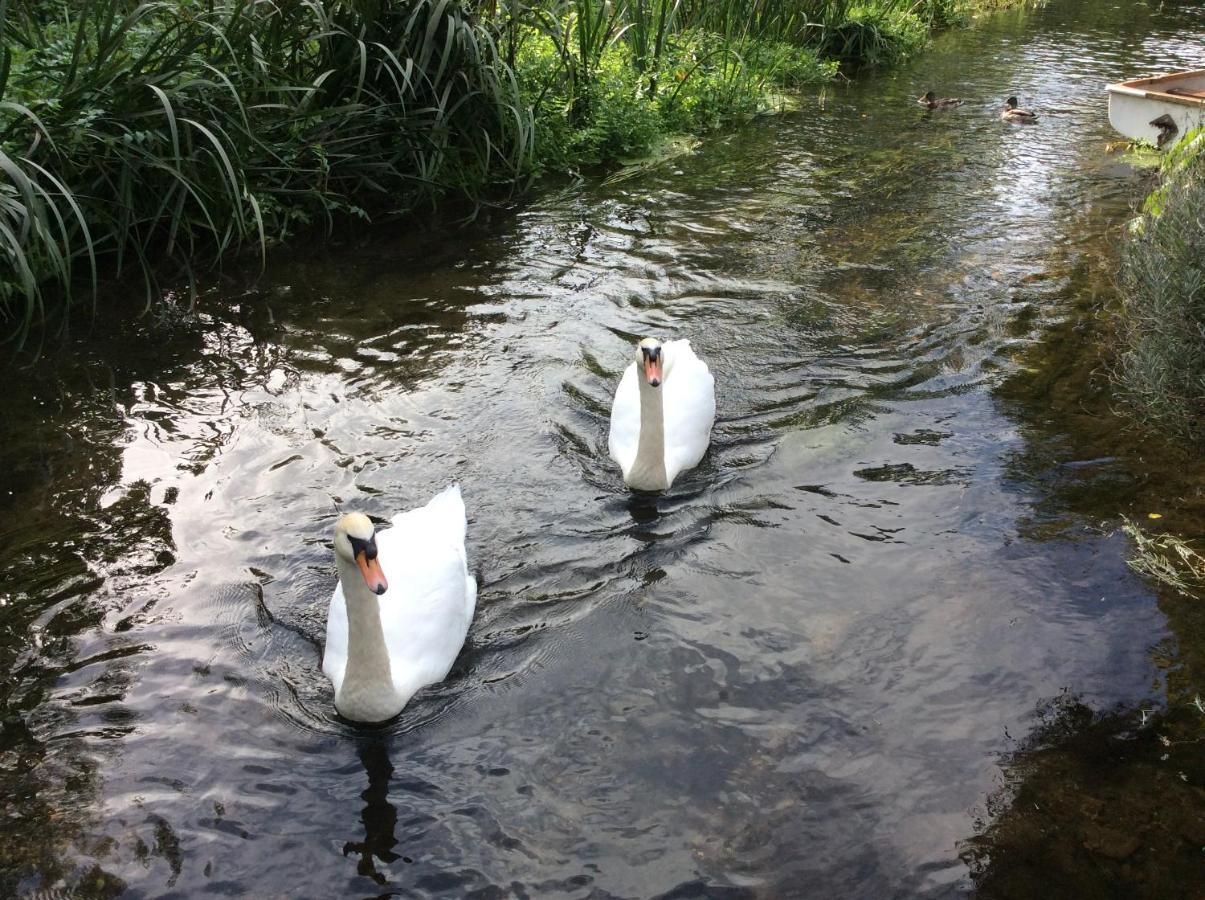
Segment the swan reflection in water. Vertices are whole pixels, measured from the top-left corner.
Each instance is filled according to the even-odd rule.
[[[396,808],[389,802],[389,785],[394,768],[390,760],[387,740],[383,737],[365,739],[360,745],[358,755],[368,776],[368,786],[360,795],[365,802],[361,815],[364,831],[363,841],[347,841],[343,848],[344,856],[358,855],[357,873],[371,879],[380,885],[388,884],[388,867],[402,858],[394,850],[398,843],[395,832],[398,817]],[[377,859],[383,864],[384,872],[377,870]]]

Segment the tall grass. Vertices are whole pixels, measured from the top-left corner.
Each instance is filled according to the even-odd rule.
[[[1146,211],[1125,250],[1121,275],[1121,303],[1113,318],[1121,337],[1121,351],[1113,372],[1117,384],[1140,419],[1176,437],[1205,444],[1205,128],[1190,132],[1164,159],[1162,184],[1147,201]]]
[[[907,4],[890,2],[842,3],[827,7],[819,24],[819,39],[822,52],[833,58],[860,66],[880,66],[894,64],[915,52],[927,42],[929,28],[916,12],[925,7],[921,3]]]
[[[533,150],[531,121],[509,68],[499,64],[492,36],[460,5],[443,0],[417,0],[403,4],[306,0],[186,0],[133,3],[126,0],[78,0],[14,7],[0,0],[4,40],[0,84],[0,237],[11,271],[0,271],[0,313],[28,325],[43,307],[45,285],[71,286],[83,265],[94,290],[98,263],[142,272],[150,296],[165,260],[184,270],[242,245],[265,247],[315,223],[331,229],[342,219],[408,211],[449,191],[474,196],[494,180],[512,181],[526,170]]]

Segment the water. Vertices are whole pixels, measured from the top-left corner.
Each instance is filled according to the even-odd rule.
[[[252,291],[235,279],[203,301],[198,319],[100,326],[7,375],[0,460],[0,663],[8,674],[0,766],[6,818],[0,829],[3,893],[73,885],[80,896],[244,895],[261,896],[951,896],[970,888],[961,851],[1001,781],[1002,756],[1062,696],[1101,710],[1159,698],[1163,675],[1148,651],[1169,633],[1150,586],[1128,572],[1108,495],[1087,512],[1067,508],[1035,462],[1029,428],[1051,414],[996,397],[1048,326],[1107,283],[1120,228],[1147,177],[1107,150],[1104,83],[1149,71],[1205,66],[1202,9],[1080,2],[1006,15],[942,39],[914,65],[808,97],[801,111],[707,140],[697,152],[635,176],[554,191],[466,230],[418,229],[279,260]],[[340,723],[318,661],[334,571],[329,539],[338,508],[384,515],[418,504],[455,479],[470,506],[469,557],[482,589],[470,640],[447,683],[423,692],[394,723],[374,730]],[[605,452],[610,395],[639,335],[688,336],[717,377],[719,416],[709,457],[662,498],[630,496]],[[1042,113],[1038,127],[1007,127],[996,118],[1008,93]],[[928,114],[910,101],[929,87],[969,100],[952,113]],[[1053,465],[1073,473],[1111,463],[1067,455]]]

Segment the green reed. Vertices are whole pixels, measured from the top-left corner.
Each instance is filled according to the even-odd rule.
[[[125,0],[79,0],[26,9],[19,18],[6,0],[0,0],[4,45],[0,63],[0,240],[11,271],[0,270],[0,313],[27,328],[43,308],[47,285],[68,288],[84,265],[95,296],[98,264],[141,271],[150,297],[158,271],[183,269],[250,243],[260,250],[315,223],[332,230],[341,220],[400,213],[449,193],[475,197],[492,182],[515,182],[530,166],[533,127],[510,69],[499,62],[492,34],[459,4],[438,0],[394,4],[276,0],[130,3]]]

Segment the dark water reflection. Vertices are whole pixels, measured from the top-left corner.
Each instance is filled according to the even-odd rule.
[[[256,896],[767,896],[815,893],[869,897],[959,894],[969,883],[958,843],[972,833],[1010,737],[1034,727],[1040,705],[1066,692],[1101,708],[1158,694],[1162,677],[1147,652],[1167,631],[1150,589],[1123,567],[1120,539],[1084,527],[1032,528],[1052,502],[1040,476],[1018,465],[1028,441],[991,393],[1046,324],[1067,314],[1082,284],[1075,267],[1107,265],[1109,241],[1140,192],[1144,176],[1107,152],[1103,84],[1134,72],[1205,65],[1200,8],[1080,3],[1001,17],[975,31],[946,36],[913,67],[823,93],[798,114],[725,135],[652,174],[553,194],[466,232],[435,231],[283,260],[259,286],[205,299],[200,319],[85,336],[10,378],[0,468],[4,728],[0,756],[7,820],[0,832],[4,893],[75,884],[82,895],[250,894]],[[333,573],[328,540],[336,509],[352,505],[382,516],[420,502],[452,479],[462,482],[470,511],[470,556],[483,590],[469,644],[447,682],[422,694],[395,723],[368,734],[339,723],[318,662]],[[718,377],[719,417],[710,456],[665,497],[631,497],[604,456],[610,394],[635,336],[650,332],[689,336]],[[1001,98],[1012,92],[1044,112],[1041,126],[1021,130],[996,121]],[[927,114],[910,101],[929,86],[972,100],[951,114]],[[1066,513],[1081,524],[1118,511],[1103,500],[1099,509]]]

